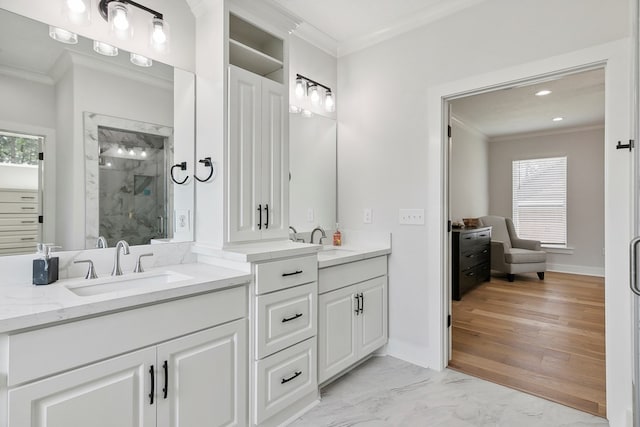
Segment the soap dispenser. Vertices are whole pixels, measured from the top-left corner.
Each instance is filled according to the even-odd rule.
[[[340,224],[336,223],[336,229],[333,235],[333,245],[336,246],[341,246],[342,242],[342,238],[341,233],[339,230],[339,225]]]
[[[37,247],[37,251],[40,258],[33,260],[33,285],[47,285],[55,282],[58,280],[59,266],[59,257],[51,257],[51,250],[54,246],[43,243],[38,243]]]

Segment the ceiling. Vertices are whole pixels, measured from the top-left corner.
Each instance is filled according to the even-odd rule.
[[[497,90],[451,101],[452,115],[466,125],[475,129],[491,139],[508,135],[600,125],[604,125],[604,104],[605,98],[604,69],[600,68],[529,85]],[[535,96],[537,92],[544,89],[551,90],[551,94],[544,96]],[[556,117],[563,117],[562,121],[551,121]]]

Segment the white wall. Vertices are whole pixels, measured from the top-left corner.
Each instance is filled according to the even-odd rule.
[[[55,89],[53,85],[34,81],[5,74],[0,77],[0,92],[2,95],[3,102],[0,102],[0,117],[3,121],[19,123],[30,126],[38,126],[42,127],[55,128]],[[11,131],[15,129],[3,129]]]
[[[393,252],[389,262],[390,354],[421,364],[438,368],[442,366],[444,353],[442,284],[444,280],[442,253],[444,247],[442,231],[447,219],[443,217],[441,184],[442,124],[439,120],[442,107],[441,96],[574,66],[600,59],[614,58],[607,70],[607,96],[608,144],[615,138],[628,139],[628,56],[619,45],[607,46],[583,53],[581,49],[629,37],[628,1],[624,0],[601,2],[596,0],[538,1],[489,0],[425,27],[339,59],[338,68],[340,98],[338,137],[339,220],[344,227],[365,230],[390,230],[393,234]],[[630,403],[630,349],[628,345],[630,319],[625,307],[630,299],[627,291],[611,289],[607,324],[624,325],[608,339],[608,406],[612,426],[622,426]],[[628,240],[629,222],[628,184],[622,184],[608,201],[620,204],[618,213],[610,211],[612,219],[618,215],[619,237],[611,236],[608,245],[620,245],[606,255],[611,267],[627,259],[619,242]],[[615,187],[629,174],[629,159],[609,153],[607,180]],[[426,208],[427,224],[423,227],[398,225],[398,208]],[[611,270],[611,281],[625,280],[626,267],[619,264]],[[373,225],[362,224],[362,209],[373,207]]]
[[[20,165],[0,164],[0,188],[19,189],[29,189],[36,190],[39,188],[38,183],[38,167],[30,165]]]
[[[465,124],[454,117],[452,121],[452,137],[450,151],[449,174],[449,194],[450,218],[454,221],[487,215],[489,211],[489,149],[488,140],[485,135]]]
[[[490,214],[512,217],[511,177],[513,160],[567,156],[567,245],[573,248],[573,254],[548,253],[547,270],[589,274],[604,275],[604,127],[596,129],[575,130],[571,132],[565,131],[560,133],[539,135],[504,137],[489,143],[490,163],[489,173],[490,193]]]
[[[142,4],[163,14],[164,18],[169,24],[171,28],[171,47],[169,53],[159,53],[148,46],[148,26],[151,15],[134,8],[131,19],[134,26],[134,37],[128,41],[121,41],[109,33],[109,26],[99,13],[98,7],[99,1],[91,0],[91,23],[87,25],[78,25],[71,22],[62,13],[62,3],[58,1],[40,0],[19,1],[11,0],[0,0],[0,8],[29,17],[42,22],[64,28],[89,38],[105,42],[131,52],[135,52],[165,63],[190,71],[195,71],[195,45],[194,18],[190,8],[185,0],[145,0]]]

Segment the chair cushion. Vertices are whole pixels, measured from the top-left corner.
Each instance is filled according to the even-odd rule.
[[[511,264],[534,263],[546,262],[546,251],[536,251],[524,249],[515,248],[511,248],[505,251],[505,261]]]

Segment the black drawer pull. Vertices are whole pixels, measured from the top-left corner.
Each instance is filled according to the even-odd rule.
[[[262,206],[263,205],[259,204],[257,210],[259,214],[258,227],[259,231],[260,230],[262,229]]]
[[[469,240],[473,238],[472,236],[465,236],[464,239]]]
[[[34,221],[21,221],[22,224],[33,224],[36,222]]]
[[[22,241],[31,241],[35,240],[35,237],[24,237],[26,238],[21,238]]]
[[[302,374],[302,371],[296,371],[294,375],[288,378],[284,378],[281,380],[281,384],[284,384],[288,382],[293,380]]]
[[[486,237],[489,235],[487,234],[481,234],[478,236],[482,237]]]
[[[282,273],[282,277],[286,277],[303,273],[303,270],[296,270],[295,272],[287,273]]]
[[[36,208],[34,207],[21,207],[22,210],[33,210]]]
[[[288,322],[299,318],[303,316],[303,314],[302,313],[298,313],[293,316],[289,318],[284,318],[282,319],[282,323]]]
[[[266,204],[264,209],[265,209],[266,216],[265,229],[268,229],[269,225],[269,209],[268,204]]]
[[[154,367],[155,366],[151,365],[149,371],[151,382],[151,389],[149,395],[148,394],[150,401],[150,405],[153,405],[154,401],[155,389],[155,374]]]
[[[163,395],[164,399],[167,399],[168,393],[168,379],[169,381],[168,374],[168,362],[166,359],[163,364],[164,376],[165,385],[163,389]]]

